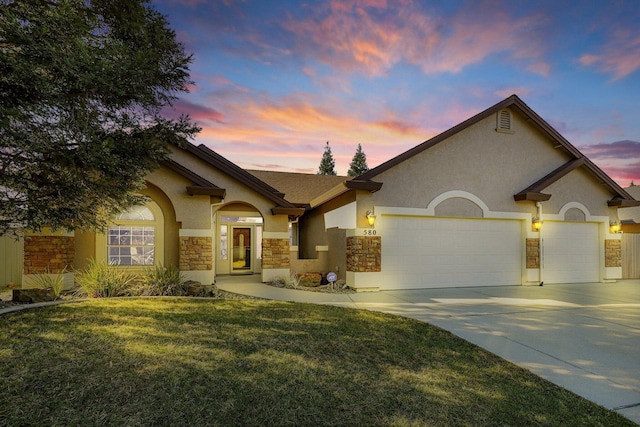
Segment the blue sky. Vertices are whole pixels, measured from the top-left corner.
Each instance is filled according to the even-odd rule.
[[[365,0],[294,1],[282,0],[152,0],[157,10],[166,15],[180,42],[195,56],[190,72],[194,83],[190,93],[180,96],[174,111],[189,114],[203,129],[194,142],[207,145],[243,168],[316,173],[326,141],[330,141],[338,174],[345,175],[359,142],[371,168],[442,132],[514,93],[624,187],[640,178],[640,1],[557,0],[553,1]]]

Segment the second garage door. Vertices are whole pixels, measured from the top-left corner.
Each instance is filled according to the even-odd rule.
[[[599,249],[598,225],[594,223],[580,223],[545,221],[542,232],[543,240],[543,282],[548,283],[568,283],[599,282]]]
[[[382,265],[383,289],[408,289],[477,286],[516,285],[522,282],[522,269],[523,231],[521,221],[397,216],[385,216],[382,228]]]

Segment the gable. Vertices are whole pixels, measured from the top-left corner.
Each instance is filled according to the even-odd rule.
[[[453,189],[467,191],[480,197],[494,210],[514,210],[513,201],[536,201],[549,199],[542,191],[551,184],[562,179],[575,168],[581,168],[593,178],[587,182],[590,189],[596,189],[604,185],[607,191],[607,200],[610,206],[628,206],[638,203],[627,193],[517,97],[514,95],[458,125],[363,174],[357,179],[382,181],[384,185],[375,199],[384,201],[384,205],[424,207],[429,199],[440,193]],[[505,119],[505,111],[509,113],[509,120]],[[524,211],[527,206],[514,209]],[[535,191],[528,191],[533,186]]]
[[[492,115],[462,130],[433,146],[380,173],[375,179],[384,183],[375,200],[384,200],[384,204],[389,206],[426,207],[429,202],[438,195],[451,190],[466,191],[479,197],[493,210],[505,211],[514,209],[513,195],[539,178],[541,174],[554,169],[568,161],[571,157],[565,150],[554,148],[553,142],[516,111],[512,115],[512,133],[496,132],[496,116]],[[515,208],[526,212],[528,207]]]
[[[197,147],[187,143],[182,147],[172,146],[170,155],[171,161],[183,169],[198,177],[202,182],[196,182],[187,190],[194,194],[206,194],[216,188],[225,191],[218,193],[218,197],[224,197],[226,201],[250,203],[263,213],[271,211],[272,214],[283,214],[291,216],[300,216],[305,210],[296,207],[283,198],[284,194],[239,167],[211,150],[201,145]],[[211,188],[208,192],[201,189],[207,182]]]

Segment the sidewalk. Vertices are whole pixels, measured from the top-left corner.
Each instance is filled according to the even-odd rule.
[[[322,304],[378,311],[413,318],[442,328],[585,398],[617,412],[640,425],[640,301],[640,281],[625,281],[605,284],[599,283],[534,286],[512,286],[386,291],[367,293],[335,294],[278,288],[262,284],[258,276],[228,276],[218,278],[217,286],[223,290],[273,300]]]

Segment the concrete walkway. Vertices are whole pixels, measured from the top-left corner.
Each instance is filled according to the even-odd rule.
[[[572,284],[536,286],[512,286],[442,289],[391,291],[350,294],[330,294],[277,288],[261,284],[257,276],[218,277],[217,287],[227,291],[274,300],[324,304],[379,311],[414,318],[445,329],[506,359],[533,372],[542,377],[622,415],[640,424],[640,281],[623,281],[616,283]]]

